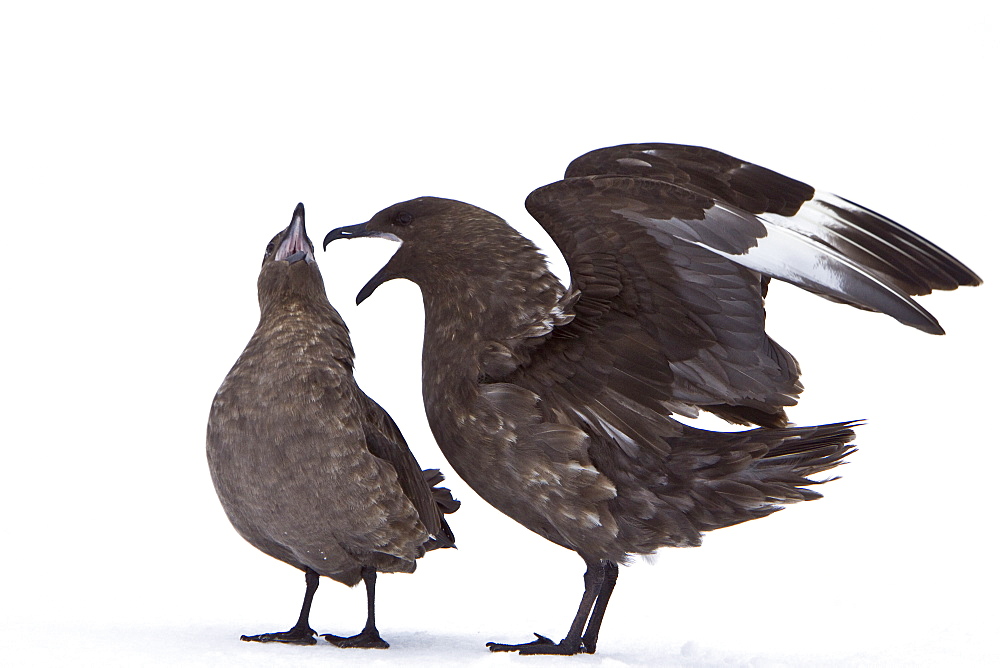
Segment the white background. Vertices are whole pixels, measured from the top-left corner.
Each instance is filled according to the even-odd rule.
[[[530,533],[481,502],[449,469],[426,429],[419,392],[420,300],[416,287],[396,280],[357,308],[353,296],[395,249],[383,240],[340,242],[318,256],[331,300],[352,328],[361,385],[397,419],[423,466],[442,466],[464,507],[451,519],[461,549],[431,553],[413,575],[379,579],[379,628],[394,647],[385,652],[250,645],[239,634],[285,629],[293,623],[304,590],[300,573],[255,551],[232,531],[215,497],[204,460],[204,428],[212,396],[257,324],[255,280],[264,246],[302,200],[313,240],[402,199],[432,194],[469,201],[497,213],[551,252],[552,247],[521,206],[529,190],[557,179],[571,159],[593,148],[638,140],[689,143],[717,148],[858,201],[930,237],[979,272],[988,284],[921,299],[950,333],[940,338],[791,289],[774,288],[768,300],[770,332],[802,362],[806,392],[791,418],[801,424],[867,417],[842,479],[823,487],[826,499],[706,536],[704,548],[662,551],[657,562],[624,568],[595,656],[570,659],[579,665],[998,665],[996,371],[997,9],[985,2],[913,3],[535,3],[416,3],[340,3],[5,3],[0,13],[0,216],[6,241],[2,274],[3,399],[0,663],[7,665],[565,665],[566,659],[489,655],[486,640],[524,641],[535,631],[562,638],[582,590],[582,561]],[[355,633],[364,622],[364,592],[323,581],[311,621],[320,632]]]

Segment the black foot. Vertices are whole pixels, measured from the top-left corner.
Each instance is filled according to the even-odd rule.
[[[381,638],[377,631],[373,632],[368,632],[364,631],[352,637],[343,637],[330,634],[324,634],[323,637],[329,642],[337,647],[346,648],[386,649],[391,646]]]
[[[266,633],[251,636],[245,635],[240,636],[242,641],[267,643],[274,642],[303,645],[314,645],[317,641],[313,636],[317,633],[311,629],[303,629],[293,628],[286,632]]]
[[[559,643],[555,643],[550,639],[535,632],[536,640],[528,643],[518,644],[507,644],[492,642],[487,642],[487,647],[493,652],[516,651],[523,655],[543,654],[548,655],[573,655],[581,653],[594,653],[594,650],[589,650],[580,642],[569,642],[565,639]]]

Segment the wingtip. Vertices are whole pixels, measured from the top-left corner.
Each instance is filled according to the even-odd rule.
[[[944,329],[935,317],[925,310],[923,310],[922,314],[924,318],[916,322],[899,319],[900,322],[911,326],[923,332],[933,335],[941,336],[946,333]]]

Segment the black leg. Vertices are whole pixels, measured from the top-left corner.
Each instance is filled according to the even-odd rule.
[[[582,643],[585,651],[592,654],[596,652],[597,639],[606,609],[618,577],[618,564],[605,559],[602,563],[604,571],[604,579],[584,634],[582,639]]]
[[[546,654],[569,655],[585,652],[593,653],[593,649],[589,649],[583,640],[584,628],[593,611],[597,612],[595,605],[600,602],[599,615],[594,625],[593,621],[587,628],[588,638],[593,628],[592,644],[596,646],[596,637],[614,582],[606,588],[605,583],[609,571],[606,564],[612,564],[614,576],[617,577],[617,565],[603,560],[593,560],[583,557],[588,567],[584,576],[585,590],[576,614],[566,637],[558,643],[536,633],[536,640],[520,644],[486,643],[491,651],[517,651],[521,654]]]
[[[324,634],[324,638],[330,643],[343,648],[371,648],[384,649],[389,647],[388,643],[381,638],[375,624],[375,586],[377,575],[376,569],[369,567],[364,567],[361,572],[366,588],[368,604],[368,616],[366,624],[361,633],[350,637],[343,637],[330,634]]]
[[[319,584],[319,575],[314,571],[307,569],[305,574],[306,584],[306,591],[299,617],[295,625],[286,632],[266,633],[251,636],[242,635],[241,640],[251,642],[279,642],[293,644],[311,645],[316,643],[316,632],[310,627],[308,622],[312,601]]]

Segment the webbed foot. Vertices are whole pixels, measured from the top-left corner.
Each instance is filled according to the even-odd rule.
[[[363,631],[360,633],[350,637],[345,637],[329,634],[324,634],[323,638],[337,647],[346,648],[385,649],[390,647],[389,643],[382,639],[377,631]]]
[[[535,632],[536,640],[527,643],[517,644],[507,644],[492,642],[487,642],[487,647],[493,652],[516,651],[523,655],[543,654],[548,655],[573,655],[581,653],[593,653],[594,650],[589,650],[579,641],[573,642],[565,639],[558,643]]]
[[[304,628],[295,627],[285,632],[265,633],[254,635],[242,635],[240,640],[248,642],[259,642],[263,643],[276,642],[289,644],[306,645],[311,645],[316,644],[315,631],[308,627]]]

